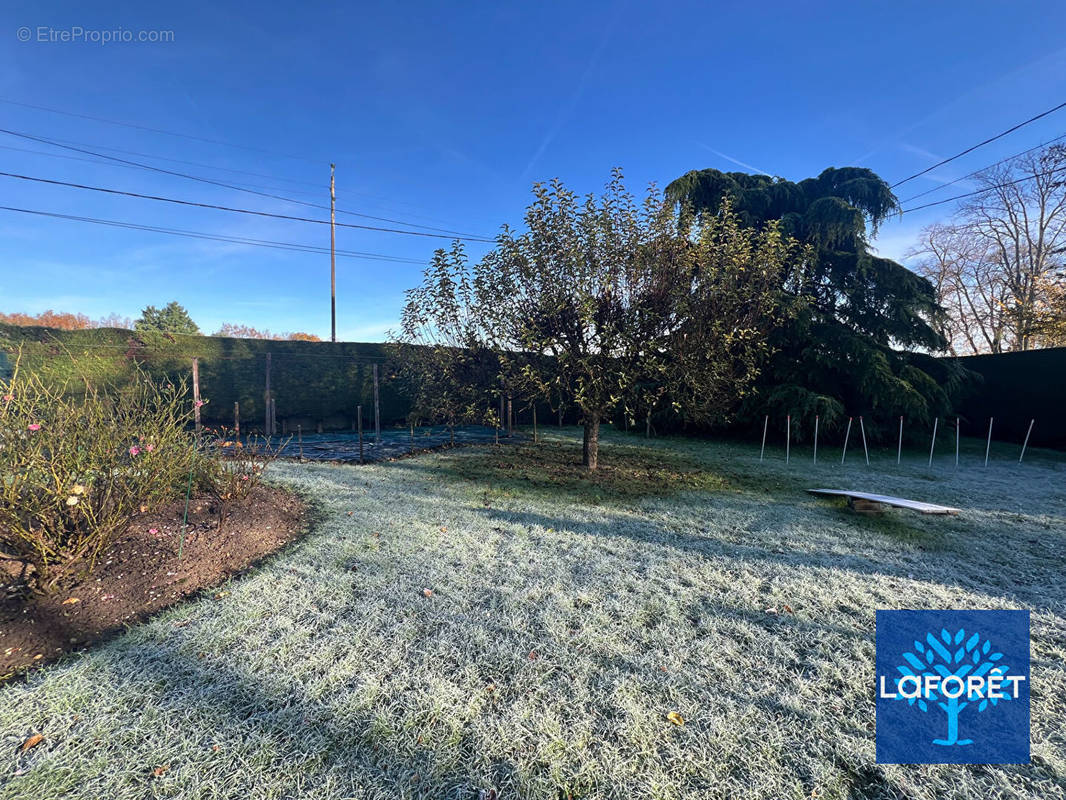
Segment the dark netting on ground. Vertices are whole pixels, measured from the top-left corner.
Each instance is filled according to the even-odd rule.
[[[363,433],[363,460],[367,462],[392,459],[416,452],[451,445],[452,437],[447,426],[415,427],[413,438],[410,429],[382,429],[380,442],[375,442],[373,431]],[[321,434],[303,434],[301,442],[297,435],[282,437],[276,436],[271,439],[272,445],[281,446],[279,454],[282,458],[302,458],[312,460],[351,462],[360,462],[359,436],[355,433],[325,433]],[[464,426],[454,428],[454,445],[495,443],[497,439],[496,428],[480,426]],[[515,442],[525,437],[516,432],[509,438],[504,430],[499,430],[499,443]]]

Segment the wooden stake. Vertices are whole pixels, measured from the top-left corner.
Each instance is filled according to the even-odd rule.
[[[234,402],[234,429],[235,437],[239,439],[240,435],[240,423],[239,402]]]
[[[375,442],[376,446],[380,444],[380,414],[379,391],[379,369],[378,364],[373,364],[374,406]]]
[[[846,453],[853,418],[849,417],[844,444],[841,462],[842,466],[845,463]]]
[[[938,423],[938,418],[934,418],[934,426],[931,444],[930,451],[928,466],[931,467],[935,445]]]
[[[535,401],[532,408],[533,431],[534,433],[534,444],[538,443],[538,434],[537,425],[536,408]]]
[[[764,423],[764,429],[762,438],[762,442],[760,454],[760,462],[762,462],[764,458],[765,445],[768,427],[768,415],[765,416]]]
[[[984,465],[986,467],[988,466],[990,451],[990,447],[992,430],[994,417],[990,417],[987,440],[986,445],[986,452],[985,456]]]
[[[272,356],[270,352],[266,352],[265,377],[264,408],[264,431],[266,436],[270,437],[273,433],[271,426],[270,404],[271,396],[271,370]]]
[[[270,422],[272,434],[274,436],[277,432],[276,403],[276,398],[271,397],[270,402]]]
[[[899,419],[899,437],[897,453],[897,465],[901,464],[902,439],[903,431],[903,423],[904,419],[902,414]]]
[[[359,453],[359,460],[360,464],[364,463],[364,445],[363,436],[362,413],[362,405],[358,405],[356,422],[358,435]]]
[[[867,444],[865,434],[863,417],[860,415],[860,426],[861,436],[863,444],[866,466],[869,466],[869,460]]]
[[[192,358],[192,378],[193,384],[194,414],[195,430],[200,433],[201,427],[201,414],[200,410],[201,404],[200,395],[199,378],[198,357]]]
[[[1028,443],[1033,426],[1035,422],[1035,419],[1031,419],[1023,445],[1023,447],[1019,459],[1019,463],[1021,463]]]
[[[513,415],[513,404],[511,395],[508,395],[506,403],[507,425],[507,434],[508,438],[513,437],[513,424],[514,420]]]
[[[791,417],[789,414],[786,418],[786,465],[788,465],[790,460],[790,431]]]
[[[330,164],[331,173],[330,177],[331,247],[331,342],[336,342],[336,299],[335,236],[335,183],[334,178],[335,164]]]
[[[817,462],[817,448],[819,425],[819,415],[816,415],[815,419],[814,438],[814,446],[813,463],[816,464]]]
[[[298,438],[298,446],[299,458],[302,462],[303,458],[302,435],[302,425],[298,424],[297,426]]]

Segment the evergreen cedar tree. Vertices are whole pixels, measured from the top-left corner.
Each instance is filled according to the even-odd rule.
[[[764,413],[782,419],[788,414],[809,421],[818,413],[824,426],[837,427],[849,416],[865,415],[867,433],[891,435],[901,414],[913,425],[931,425],[934,417],[950,413],[953,401],[973,376],[954,361],[935,359],[931,354],[945,350],[944,315],[932,284],[895,261],[872,254],[867,239],[867,224],[873,231],[900,207],[888,184],[869,169],[851,167],[825,169],[819,176],[796,183],[774,177],[710,169],[690,171],[665,187],[667,199],[700,214],[716,214],[726,199],[745,224],[758,229],[779,219],[783,232],[809,245],[813,263],[805,265],[800,284],[787,290],[796,293],[800,310],[770,335],[774,353],[759,378],[755,395],[744,404],[743,418],[761,427]]]
[[[174,300],[161,309],[151,306],[146,307],[142,312],[141,316],[134,324],[134,329],[139,332],[153,331],[174,334],[200,334],[200,330],[184,307]]]

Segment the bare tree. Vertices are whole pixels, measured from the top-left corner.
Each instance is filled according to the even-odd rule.
[[[916,271],[931,282],[937,291],[937,298],[947,313],[944,334],[953,355],[965,355],[989,352],[998,353],[1010,348],[1012,341],[1009,335],[1007,310],[1010,300],[1010,292],[991,242],[967,226],[942,225],[937,224],[924,229],[920,243],[909,254],[920,259],[916,265]]]
[[[922,257],[919,271],[936,284],[942,303],[952,316],[950,335],[954,348],[972,352],[995,352],[1030,349],[1048,342],[1048,326],[1061,293],[1066,242],[1066,147],[1056,145],[1004,163],[976,175],[979,192],[960,206],[951,224],[928,227],[915,254]]]

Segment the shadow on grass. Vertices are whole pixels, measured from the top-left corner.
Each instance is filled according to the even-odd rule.
[[[488,502],[501,497],[549,498],[559,501],[593,504],[626,503],[650,497],[667,496],[685,491],[723,492],[730,487],[724,476],[684,454],[662,449],[612,443],[602,448],[599,470],[591,471],[582,466],[580,445],[549,441],[536,444],[526,442],[506,447],[489,447],[448,451],[431,460],[407,460],[393,463],[390,468],[433,474],[434,478],[459,484]]]

